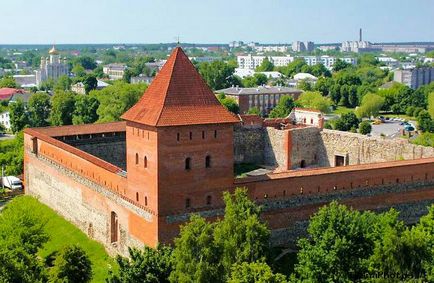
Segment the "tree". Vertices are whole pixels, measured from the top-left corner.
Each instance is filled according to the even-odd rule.
[[[228,64],[222,61],[214,61],[210,63],[206,62],[199,64],[199,72],[208,85],[211,89],[216,90],[223,89],[231,86],[232,85],[240,85],[240,81],[234,75],[235,67]]]
[[[66,75],[61,75],[57,80],[54,85],[54,90],[57,91],[66,91],[70,90],[71,84],[71,79]]]
[[[72,64],[75,66],[78,65],[82,66],[84,69],[89,70],[94,70],[97,66],[97,65],[94,59],[89,56],[81,56],[77,57],[72,60]]]
[[[15,102],[10,104],[9,108],[10,110],[10,117],[11,129],[13,133],[19,132],[30,124],[29,116],[28,113],[25,108],[23,101],[19,99]]]
[[[222,282],[222,274],[219,268],[219,258],[220,254],[214,241],[213,232],[215,224],[210,224],[203,218],[195,214],[190,217],[190,221],[185,225],[181,226],[179,236],[175,239],[174,244],[173,256],[174,268],[170,275],[170,282]]]
[[[219,101],[226,109],[235,114],[238,114],[239,112],[239,106],[234,98],[224,96],[226,95],[222,93],[218,95],[218,99]]]
[[[418,115],[417,119],[417,123],[418,129],[422,131],[423,132],[434,132],[434,121],[431,117],[428,111],[424,110],[422,110]]]
[[[45,93],[35,93],[30,97],[28,105],[28,109],[30,118],[30,123],[32,127],[43,127],[49,125],[48,119],[50,114],[51,109],[50,96]]]
[[[392,210],[382,214],[377,214],[370,212],[360,212],[332,202],[332,203],[319,209],[317,213],[311,217],[308,228],[309,237],[299,240],[298,245],[300,249],[297,255],[298,261],[295,267],[296,277],[302,281],[307,282],[359,282],[369,272],[369,260],[374,253],[375,243],[381,240],[384,234],[387,229],[402,229],[403,223],[397,220],[398,213]]]
[[[172,251],[170,247],[159,245],[156,249],[150,248],[145,246],[143,250],[139,250],[135,248],[129,248],[129,258],[123,257],[118,255],[116,259],[119,266],[119,271],[117,275],[112,274],[107,281],[111,283],[129,282],[130,283],[152,283],[156,282],[163,283],[169,282],[169,277],[172,270]]]
[[[6,76],[0,79],[0,88],[17,88],[18,86],[14,78],[10,76]]]
[[[297,85],[297,89],[298,88],[305,91],[312,91],[313,89],[312,84],[309,80],[305,79],[300,81],[299,81]]]
[[[75,98],[74,110],[72,118],[72,122],[74,125],[81,124],[87,124],[96,122],[99,118],[97,112],[98,108],[100,104],[98,100],[94,97],[82,95],[80,95]]]
[[[245,87],[254,87],[266,84],[268,80],[267,78],[264,74],[258,73],[256,73],[252,76],[248,76],[242,79],[242,85]]]
[[[360,118],[365,117],[369,118],[378,116],[379,112],[382,107],[384,103],[384,98],[378,95],[371,93],[367,93],[362,99],[361,105],[356,109],[356,115]]]
[[[335,122],[335,128],[336,130],[345,131],[349,131],[352,129],[357,129],[359,125],[360,121],[357,117],[353,112],[349,112],[349,113],[342,114],[340,118]]]
[[[63,248],[57,256],[54,262],[54,266],[51,271],[51,277],[53,281],[58,282],[72,283],[77,282],[81,282],[85,283],[90,281],[92,277],[92,267],[91,262],[88,256],[82,248],[73,244],[72,246],[67,246]]]
[[[337,59],[332,68],[333,68],[333,72],[338,72],[345,69],[350,67],[352,66],[351,64],[344,61],[340,59]]]
[[[58,126],[63,125],[72,125],[72,118],[74,110],[75,100],[75,95],[70,92],[58,91],[60,92],[55,93],[52,99],[52,109],[50,117],[50,121],[52,125]]]
[[[247,189],[237,188],[232,196],[229,192],[224,192],[225,211],[224,218],[216,224],[214,235],[215,242],[221,253],[221,264],[227,279],[229,278],[234,264],[245,262],[265,261],[269,250],[270,231],[266,225],[260,220],[261,208],[248,198]]]
[[[10,140],[5,140],[0,142],[0,165],[4,166],[5,170],[4,175],[19,175],[23,173],[23,166],[24,152],[23,148],[24,144],[23,133],[22,131],[17,133],[14,139]]]
[[[359,124],[359,133],[365,135],[370,134],[372,130],[372,127],[370,123],[368,122],[370,121],[364,121]]]
[[[247,114],[254,115],[259,115],[261,114],[259,108],[255,107],[250,108],[247,112]]]
[[[83,66],[79,64],[75,64],[77,65],[74,65],[71,71],[76,77],[84,77],[86,74],[85,70]]]
[[[98,82],[95,75],[93,74],[88,74],[84,76],[83,82],[85,90],[85,93],[88,94],[91,90],[95,90],[97,87]]]
[[[433,92],[428,95],[428,111],[432,119],[434,119],[434,92]]]
[[[287,95],[285,95],[280,98],[278,103],[276,107],[270,112],[269,117],[272,118],[283,118],[288,116],[291,112],[294,107],[294,100],[291,96]]]
[[[292,77],[296,74],[302,72],[302,68],[305,66],[307,66],[307,64],[303,58],[297,58],[292,62],[287,65],[288,66],[283,67],[279,67],[278,70],[280,72],[286,76],[288,77]]]
[[[242,262],[244,263],[235,264],[232,268],[231,278],[226,282],[231,283],[283,283],[288,282],[284,275],[277,273],[273,273],[270,267],[266,263],[260,262],[254,262],[250,263],[246,262]]]
[[[299,99],[296,102],[297,105],[304,108],[309,108],[318,110],[322,112],[326,113],[330,112],[331,102],[328,98],[324,97],[318,92],[304,92],[304,93],[300,95]]]
[[[44,230],[45,224],[47,220],[45,216],[38,211],[38,201],[30,196],[16,198],[6,206],[0,214],[0,282],[22,282],[26,283],[39,282],[46,282],[46,272],[44,267],[38,256],[37,251],[48,241],[48,236]]]
[[[256,71],[261,72],[273,71],[274,67],[273,63],[267,58],[269,57],[265,57],[262,62],[261,65],[256,68]]]
[[[105,88],[101,90],[97,90],[91,91],[89,95],[96,98],[100,104],[98,108],[97,113],[99,117],[98,122],[107,122],[116,121],[120,120],[120,116],[136,103],[143,94],[147,87],[147,85],[143,84],[136,84],[132,85],[124,82],[115,82],[114,84]]]

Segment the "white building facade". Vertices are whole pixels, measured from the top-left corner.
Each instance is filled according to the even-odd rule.
[[[277,67],[282,66],[286,66],[290,63],[294,61],[294,57],[287,55],[289,56],[252,56],[251,54],[244,56],[237,56],[237,60],[238,66],[241,69],[252,69],[252,70],[261,65],[263,61],[266,57]]]
[[[53,46],[49,53],[49,57],[41,57],[40,69],[36,71],[36,84],[39,85],[44,81],[49,79],[56,80],[61,76],[69,74],[69,68],[65,58],[62,59],[58,51]]]

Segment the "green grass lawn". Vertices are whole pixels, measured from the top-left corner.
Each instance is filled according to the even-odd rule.
[[[354,112],[355,109],[353,108],[348,108],[343,106],[339,106],[332,112],[335,114],[340,115],[348,113]]]
[[[48,220],[46,224],[46,231],[50,238],[48,241],[39,252],[39,255],[44,258],[67,245],[71,245],[75,244],[84,249],[92,262],[93,278],[92,282],[104,282],[108,275],[108,271],[111,267],[116,269],[117,265],[114,259],[107,254],[102,244],[90,239],[83,232],[59,215],[49,207],[41,203],[39,203],[38,211],[35,213],[39,213],[45,216]],[[22,202],[24,206],[27,198],[32,198],[29,196],[22,196],[14,199],[13,202]]]

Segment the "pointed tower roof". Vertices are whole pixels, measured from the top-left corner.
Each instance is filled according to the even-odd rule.
[[[215,95],[202,78],[181,48],[177,46],[172,53],[166,63],[145,92],[141,99],[120,118],[125,120],[152,126],[173,126],[222,123],[236,123],[240,121],[231,113],[224,108],[217,99]]]

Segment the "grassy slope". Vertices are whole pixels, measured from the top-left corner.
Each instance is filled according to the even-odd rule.
[[[89,257],[92,263],[93,274],[93,278],[92,282],[104,282],[105,278],[107,278],[109,267],[116,267],[116,264],[113,258],[109,257],[102,244],[90,239],[79,229],[59,215],[54,211],[44,204],[40,203],[39,212],[46,216],[48,220],[46,226],[46,230],[51,239],[44,245],[43,249],[39,251],[40,256],[44,258],[55,251],[59,250],[66,245],[76,244],[85,250]],[[22,196],[24,197],[19,197],[13,200],[15,202],[25,201],[25,198],[31,198],[28,196]]]

